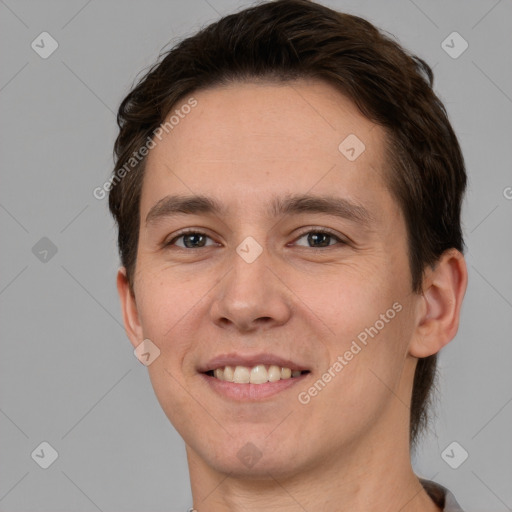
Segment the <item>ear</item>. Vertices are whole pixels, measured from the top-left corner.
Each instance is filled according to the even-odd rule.
[[[117,276],[117,288],[121,304],[124,326],[129,339],[134,347],[135,349],[143,340],[143,331],[140,321],[134,294],[130,287],[127,277],[125,267],[121,267],[118,271]]]
[[[416,332],[409,347],[409,354],[420,359],[436,353],[454,338],[458,329],[461,306],[467,286],[467,269],[464,257],[457,249],[451,249],[442,254],[434,269],[430,268],[426,271],[423,281],[423,290],[418,303]]]

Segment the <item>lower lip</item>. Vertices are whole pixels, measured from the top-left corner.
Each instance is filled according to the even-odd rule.
[[[241,384],[225,381],[203,374],[202,376],[210,387],[218,394],[230,399],[238,401],[256,401],[266,399],[284,391],[303,381],[309,374],[303,374],[299,377],[284,379],[274,382],[269,382],[261,384]]]

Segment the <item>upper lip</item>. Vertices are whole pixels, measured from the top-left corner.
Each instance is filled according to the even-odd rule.
[[[206,372],[227,366],[241,366],[252,367],[259,364],[268,365],[276,365],[276,366],[289,368],[293,371],[294,370],[306,371],[310,369],[303,364],[283,358],[279,356],[267,353],[263,353],[251,355],[245,355],[232,353],[230,354],[224,354],[214,357],[204,364],[199,366],[198,371],[203,373]]]

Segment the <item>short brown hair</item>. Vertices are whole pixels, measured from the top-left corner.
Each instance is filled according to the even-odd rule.
[[[388,186],[403,212],[407,228],[412,291],[421,293],[423,273],[426,267],[434,264],[445,250],[455,248],[462,252],[463,240],[460,219],[461,203],[466,185],[466,174],[462,153],[442,103],[433,91],[433,73],[427,63],[405,50],[395,41],[362,18],[338,12],[309,0],[279,0],[264,3],[225,17],[189,37],[164,54],[121,102],[117,118],[120,131],[114,146],[116,162],[112,177],[119,178],[118,172],[164,121],[173,106],[194,91],[223,84],[261,78],[281,82],[304,78],[320,79],[333,85],[353,102],[364,116],[384,128],[387,135]],[[132,287],[136,261],[144,158],[112,186],[109,195],[109,207],[118,225],[118,243],[122,264],[126,267],[128,279]],[[436,371],[437,354],[419,360],[415,371],[410,414],[410,439],[412,445],[426,426]]]

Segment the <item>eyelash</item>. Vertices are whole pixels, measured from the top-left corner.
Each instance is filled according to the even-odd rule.
[[[318,234],[323,234],[327,235],[336,240],[339,244],[343,245],[347,245],[347,241],[343,240],[333,232],[325,228],[319,228],[315,229],[311,229],[300,234],[299,234],[295,240],[296,241],[300,239],[306,235],[313,233]],[[163,246],[166,248],[174,245],[177,240],[187,235],[192,234],[202,235],[206,237],[212,239],[206,233],[196,230],[190,229],[181,232],[174,237],[168,242],[164,242]],[[311,249],[324,249],[338,244],[333,244],[322,247],[305,247]],[[195,250],[192,248],[180,247],[178,246],[179,249],[184,250]],[[206,248],[204,247],[195,248],[196,250]]]

